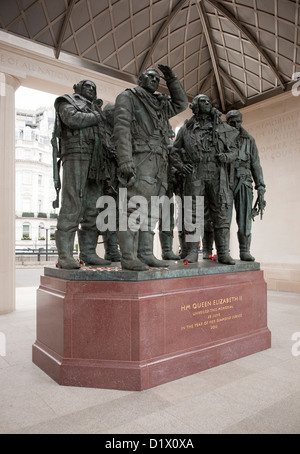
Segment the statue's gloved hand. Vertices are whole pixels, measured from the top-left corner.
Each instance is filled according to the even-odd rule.
[[[185,164],[185,166],[184,164],[180,170],[180,173],[185,176],[192,173],[194,169],[192,165],[190,164]]]
[[[216,155],[219,161],[220,162],[224,163],[225,161],[226,163],[227,159],[226,153],[220,153]]]
[[[169,66],[160,64],[159,63],[158,67],[161,72],[162,72],[164,77],[163,78],[167,81],[168,81],[176,77],[174,72],[173,71]]]
[[[217,108],[213,107],[212,106],[211,113],[212,115],[216,115],[219,119],[222,115],[222,111],[221,113]]]
[[[103,100],[99,98],[94,101],[93,100],[92,106],[93,110],[98,113],[102,115],[101,116],[103,115],[102,110]]]
[[[261,195],[263,197],[266,191],[265,187],[263,186],[259,186],[257,189],[258,195]]]
[[[99,98],[97,99],[94,101],[93,100],[93,105],[94,105],[98,108],[100,109],[103,105],[103,100]]]
[[[264,198],[264,195],[266,191],[264,187],[262,186],[261,186],[257,188],[258,198],[258,203],[260,212],[263,213],[264,210],[266,206],[266,202]]]
[[[131,162],[126,162],[128,163],[121,164],[119,167],[119,171],[122,179],[126,181],[127,186],[130,186],[134,184],[135,178],[135,168],[133,163]]]

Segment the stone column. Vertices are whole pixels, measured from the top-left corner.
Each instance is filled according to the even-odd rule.
[[[15,90],[19,87],[20,83],[17,79],[7,74],[0,73],[0,287],[1,291],[0,302],[0,315],[11,312],[15,310]]]

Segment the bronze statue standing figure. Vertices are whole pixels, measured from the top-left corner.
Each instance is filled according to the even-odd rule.
[[[159,70],[163,73],[171,98],[163,94],[156,94],[160,81],[160,73],[154,69],[148,69],[139,77],[138,86],[132,89],[127,89],[117,97],[115,105],[115,115],[114,134],[119,171],[120,187],[127,190],[127,201],[136,196],[142,196],[148,201],[148,214],[146,222],[135,229],[127,225],[126,229],[117,231],[122,256],[121,261],[122,268],[141,271],[149,269],[149,266],[156,267],[166,266],[168,262],[158,260],[153,253],[153,225],[150,221],[151,216],[150,209],[151,196],[160,196],[165,194],[167,189],[168,169],[168,147],[170,136],[169,119],[186,109],[188,104],[187,97],[179,81],[169,66],[159,65]],[[127,204],[126,213],[129,219],[133,209]]]
[[[80,258],[86,265],[105,265],[111,262],[101,259],[96,253],[98,231],[96,225],[96,218],[98,214],[96,203],[102,192],[101,187],[102,156],[101,143],[101,129],[102,119],[101,110],[102,100],[96,100],[96,87],[93,81],[84,80],[74,85],[74,94],[61,96],[55,100],[56,118],[53,141],[55,150],[58,138],[59,147],[58,155],[62,163],[63,168],[62,191],[62,205],[59,213],[55,238],[59,256],[58,263],[61,268],[72,269],[81,267],[79,263],[73,258],[74,239],[77,231],[79,244]],[[54,162],[54,180],[57,191],[60,185],[56,170],[56,162]],[[79,224],[81,227],[78,231]]]
[[[164,204],[160,207],[159,230],[159,237],[161,246],[162,256],[162,260],[179,260],[180,258],[178,255],[174,254],[173,249],[174,229],[175,225],[175,208],[174,203],[168,203],[168,206],[164,206]],[[168,186],[166,194],[167,199],[171,200],[178,193],[179,179],[179,172],[171,164],[169,155],[168,172]],[[163,219],[165,214],[165,211],[167,211],[168,221],[169,219],[167,230],[164,229],[164,223]],[[173,144],[171,139],[168,148],[170,154]],[[172,137],[176,135],[172,132]]]
[[[219,111],[212,107],[211,100],[207,96],[199,94],[193,100],[191,106],[194,116],[187,121],[179,131],[176,138],[172,152],[174,166],[187,175],[184,188],[184,195],[194,199],[198,196],[204,196],[205,202],[208,206],[214,229],[214,233],[219,262],[227,264],[236,264],[229,254],[229,247],[230,209],[232,202],[232,191],[230,186],[232,175],[232,166],[237,156],[237,149],[234,142],[238,132],[221,120]],[[184,260],[191,262],[198,262],[198,250],[200,238],[196,241],[187,243],[188,252]],[[189,225],[185,225],[185,233],[190,235],[195,232],[194,203],[193,205],[193,222]]]
[[[238,148],[238,157],[235,163],[235,174],[233,194],[234,196],[234,205],[236,213],[236,220],[238,227],[238,237],[240,253],[240,259],[244,261],[254,261],[255,259],[250,253],[252,221],[253,213],[252,214],[253,194],[253,180],[258,194],[257,202],[258,210],[262,215],[265,205],[264,197],[265,191],[265,186],[262,168],[260,164],[259,153],[254,139],[242,126],[242,113],[236,110],[232,110],[226,114],[226,120],[229,125],[237,129],[239,133],[236,140]]]
[[[103,109],[104,122],[103,141],[103,147],[104,165],[105,179],[103,179],[103,195],[113,197],[117,204],[118,188],[117,165],[115,143],[113,137],[115,104],[107,104]],[[114,262],[119,262],[121,258],[116,230],[108,229],[100,233],[102,236],[105,252],[104,259]],[[116,215],[118,214],[118,210],[116,210]]]

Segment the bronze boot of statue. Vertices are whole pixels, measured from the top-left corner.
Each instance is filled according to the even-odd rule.
[[[167,232],[161,231],[159,234],[162,252],[162,256],[163,260],[180,260],[180,257],[174,254],[173,249],[173,235],[171,232]]]
[[[231,265],[235,265],[235,263],[234,259],[230,256],[229,251],[229,243],[230,233],[229,228],[222,228],[220,229],[216,229],[214,232],[215,241],[216,245],[218,260],[218,262],[225,264]]]
[[[96,253],[96,249],[97,245],[98,237],[99,236],[98,231],[93,231],[78,229],[78,238],[80,254],[79,257],[86,265],[94,265],[105,266],[110,264],[111,262],[103,259],[99,257]]]
[[[249,235],[247,236],[239,232],[238,233],[238,237],[240,253],[240,259],[243,261],[255,261],[255,259],[250,253],[251,235]]]
[[[61,230],[55,230],[55,237],[56,245],[58,252],[58,264],[60,268],[67,269],[80,269],[80,263],[74,259],[72,254],[74,245],[75,232],[65,232]]]
[[[214,238],[214,233],[210,231],[205,231],[204,234],[202,241],[203,249],[203,259],[208,260],[212,254]]]
[[[184,258],[184,261],[186,261],[190,263],[197,263],[198,261],[199,243],[197,242],[187,242],[187,254]]]
[[[185,240],[185,232],[183,231],[179,231],[179,235],[180,253],[180,259],[184,259],[184,258],[187,254],[188,253],[187,244]]]
[[[144,263],[151,267],[168,267],[169,265],[168,261],[163,261],[156,258],[153,254],[153,250],[154,232],[150,231],[141,231],[140,229],[139,233],[138,254],[138,258]]]
[[[118,241],[120,246],[121,252],[121,265],[123,269],[131,270],[136,271],[144,271],[149,270],[149,266],[144,263],[137,258],[138,241],[138,237],[139,233],[134,231],[129,230],[125,231],[118,231]]]
[[[120,262],[121,258],[121,255],[119,250],[119,246],[117,234],[116,232],[112,232],[108,230],[106,232],[102,233],[103,242],[105,251],[105,254],[104,259],[113,262]]]

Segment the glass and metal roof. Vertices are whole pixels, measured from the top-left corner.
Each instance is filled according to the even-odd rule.
[[[6,32],[52,48],[56,59],[72,58],[81,65],[135,84],[139,74],[148,67],[156,67],[159,63],[171,66],[181,81],[190,99],[200,93],[205,93],[224,112],[233,107],[240,108],[291,89],[293,77],[300,71],[300,26],[299,0],[110,0],[0,0],[0,28]]]

